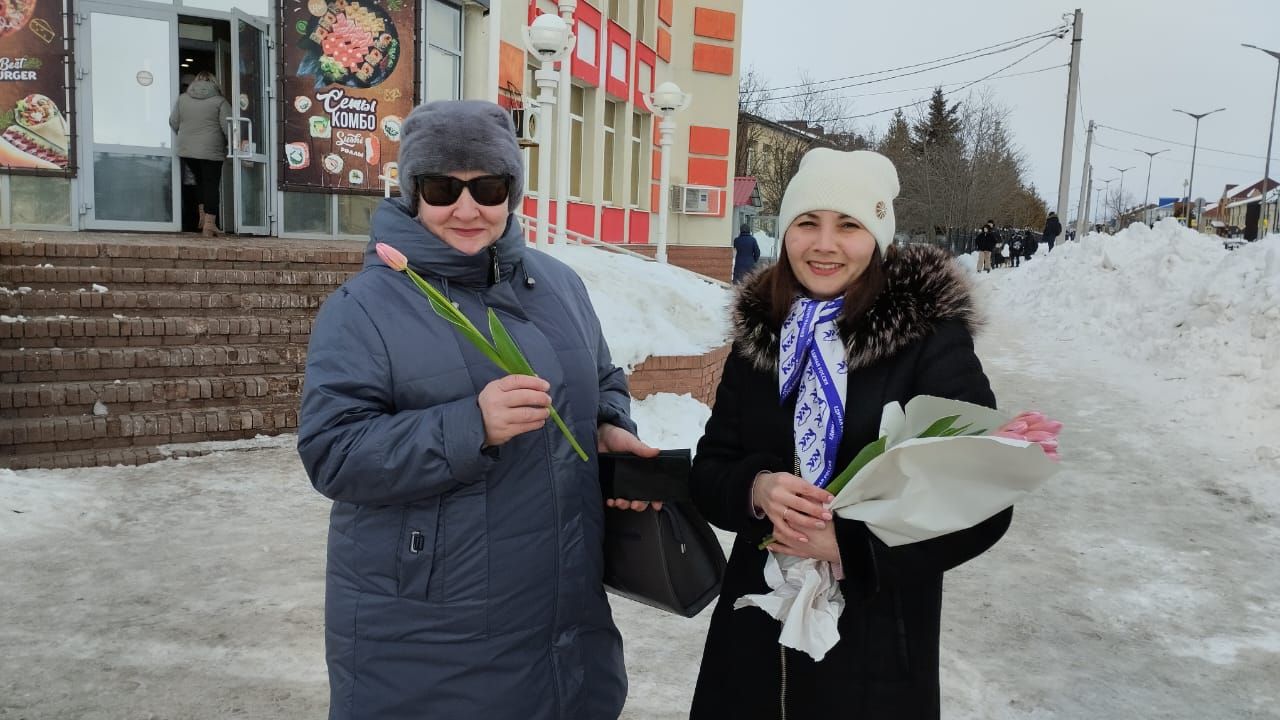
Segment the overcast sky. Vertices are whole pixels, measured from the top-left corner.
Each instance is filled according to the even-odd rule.
[[[1225,106],[1227,110],[1201,120],[1194,194],[1211,200],[1219,197],[1225,184],[1252,182],[1261,179],[1278,61],[1258,51],[1241,47],[1242,41],[1280,51],[1280,0],[1088,0],[1079,6],[1084,13],[1081,77],[1081,110],[1077,113],[1071,187],[1072,216],[1079,191],[1084,144],[1083,120],[1161,139],[1147,139],[1101,127],[1096,134],[1092,163],[1096,182],[1121,176],[1113,167],[1134,169],[1124,174],[1124,193],[1138,203],[1143,199],[1148,157],[1133,150],[1169,150],[1152,161],[1150,198],[1181,195],[1190,170],[1194,121],[1171,108],[1199,113]],[[1077,6],[1045,0],[900,0],[876,3],[842,0],[807,0],[803,3],[744,0],[743,75],[752,68],[771,86],[793,85],[805,72],[818,81],[916,64],[1008,41],[1059,25]],[[970,89],[991,88],[997,100],[1010,109],[1013,139],[1022,150],[1031,179],[1052,208],[1056,203],[1069,71],[1064,67],[1035,74],[992,80]],[[930,90],[878,95],[865,94],[977,80],[1020,58],[1046,42],[1041,39],[1017,49],[930,72],[838,91],[837,95],[850,96],[854,115],[926,99]],[[1070,61],[1070,33],[1002,73],[1009,74],[1039,70]],[[883,131],[891,112],[855,120],[861,128]],[[830,84],[834,86],[887,77],[879,75]],[[1272,159],[1271,177],[1280,176],[1280,161]]]

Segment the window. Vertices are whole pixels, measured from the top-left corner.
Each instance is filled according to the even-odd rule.
[[[526,148],[525,165],[526,172],[525,183],[526,192],[535,194],[539,192],[538,177],[540,154],[540,148],[538,144]],[[527,75],[524,87],[531,89],[530,94],[536,86],[533,79],[536,68],[530,64],[527,68]],[[548,128],[545,124],[539,123],[540,132],[545,133]],[[528,97],[533,98],[532,93]]]
[[[633,113],[632,121],[631,154],[631,203],[632,207],[647,209],[648,201],[648,193],[641,191],[649,186],[648,180],[649,175],[646,161],[651,154],[645,151],[645,139],[649,137],[648,126],[649,116],[639,113]]]
[[[620,166],[618,159],[623,145],[617,142],[617,123],[624,116],[619,109],[620,103],[606,100],[604,110],[603,137],[603,191],[602,200],[606,203],[613,203],[615,199],[616,174]]]
[[[577,33],[575,48],[576,57],[594,67],[598,62],[596,55],[597,32],[595,28],[583,22],[576,23]]]
[[[650,20],[650,14],[652,11],[651,0],[637,0],[637,18],[635,26],[635,36],[638,41],[644,42],[652,46],[653,42],[649,35],[653,28],[653,24]]]
[[[626,47],[617,43],[611,43],[611,57],[609,73],[612,78],[623,83],[627,83],[628,67],[628,51]]]
[[[457,6],[437,0],[429,0],[426,11],[427,46],[424,75],[427,80],[424,101],[461,98],[462,42],[462,10]]]
[[[609,12],[608,16],[610,20],[624,27],[629,27],[627,0],[613,0],[609,4]]]
[[[582,195],[584,123],[585,98],[586,92],[584,88],[574,84],[571,89],[569,113],[570,119],[569,194],[572,199],[581,199]]]

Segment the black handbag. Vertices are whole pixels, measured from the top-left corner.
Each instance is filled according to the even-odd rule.
[[[718,596],[726,565],[725,555],[712,529],[693,504],[689,490],[690,450],[663,450],[657,457],[644,458],[628,454],[602,453],[599,458],[603,497],[664,502],[662,510],[641,512],[606,508],[604,551],[605,565],[604,584],[609,591],[640,603],[686,617],[694,617]]]

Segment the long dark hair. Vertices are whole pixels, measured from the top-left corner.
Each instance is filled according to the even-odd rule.
[[[860,277],[849,286],[844,295],[843,318],[855,318],[870,309],[886,285],[885,262],[897,258],[897,248],[891,244],[887,253],[882,255],[878,242],[870,261]],[[806,291],[794,273],[785,249],[785,232],[777,261],[769,271],[768,282],[771,320],[774,327],[781,328],[791,310],[794,299]]]

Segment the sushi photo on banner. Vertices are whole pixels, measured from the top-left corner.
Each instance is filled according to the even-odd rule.
[[[344,191],[361,194],[382,194],[385,182],[398,185],[398,153],[402,121],[414,106],[414,69],[417,63],[416,49],[417,3],[412,0],[282,0],[280,35],[284,69],[281,111],[283,122],[280,183],[285,190]]]

